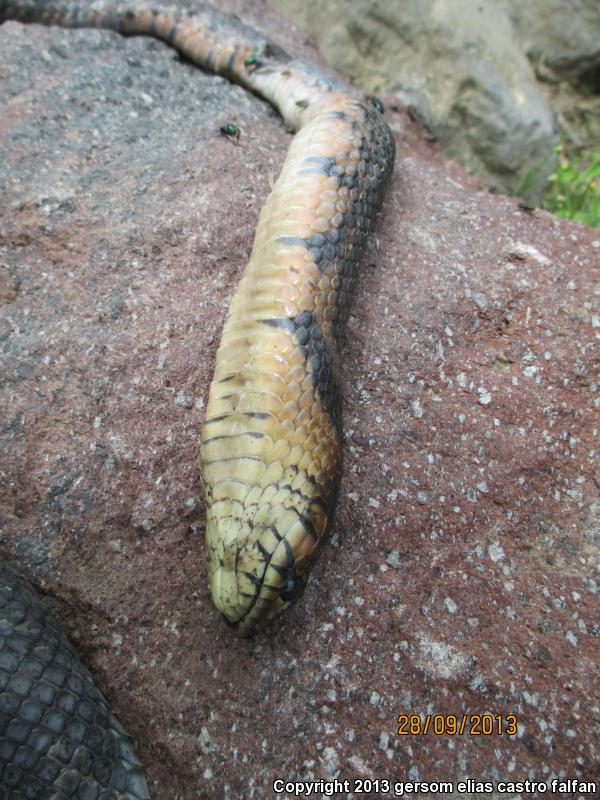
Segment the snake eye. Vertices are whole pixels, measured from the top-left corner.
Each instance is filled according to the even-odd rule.
[[[290,604],[296,601],[303,592],[305,585],[305,581],[301,576],[297,575],[290,571],[287,577],[283,588],[281,591],[280,596],[283,601]]]

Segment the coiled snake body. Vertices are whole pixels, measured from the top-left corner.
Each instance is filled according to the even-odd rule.
[[[8,19],[76,27],[104,27],[126,35],[147,34],[163,39],[196,63],[230,79],[268,100],[277,108],[288,127],[296,132],[278,180],[260,215],[252,255],[233,298],[221,338],[201,441],[199,465],[206,503],[206,540],[210,588],[215,604],[239,635],[248,636],[299,597],[331,527],[341,469],[340,339],[352,297],[358,264],[394,163],[393,135],[375,105],[331,76],[289,57],[278,47],[237,20],[205,6],[192,16],[171,8],[161,9],[142,4],[113,2],[72,3],[41,0],[0,0],[0,22]]]

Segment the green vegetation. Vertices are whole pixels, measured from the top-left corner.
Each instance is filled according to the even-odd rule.
[[[558,158],[556,168],[553,174],[550,178],[551,186],[544,198],[543,206],[558,216],[578,220],[592,227],[600,227],[600,151],[584,156],[567,156],[565,149],[561,144],[556,150]]]

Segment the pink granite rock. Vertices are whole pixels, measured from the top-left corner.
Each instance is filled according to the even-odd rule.
[[[387,110],[399,146],[395,177],[362,271],[347,338],[344,387],[345,468],[334,534],[300,603],[253,641],[235,640],[212,607],[205,581],[202,504],[195,464],[198,434],[226,306],[248,256],[258,213],[290,141],[276,114],[255,97],[182,61],[164,44],[97,31],[68,31],[7,23],[0,28],[0,174],[2,543],[47,594],[137,747],[156,797],[271,797],[274,779],[517,780],[565,777],[600,780],[598,659],[600,654],[597,344],[600,321],[593,288],[600,262],[600,232],[520,208],[516,200],[492,195],[437,150],[401,110]],[[517,735],[397,735],[399,714],[483,715],[517,716]],[[241,127],[239,144],[218,133],[228,121]],[[272,30],[290,48],[295,35]]]

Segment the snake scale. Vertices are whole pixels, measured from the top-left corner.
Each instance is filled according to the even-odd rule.
[[[259,217],[252,254],[230,304],[218,350],[201,439],[199,465],[206,506],[206,544],[210,589],[215,604],[239,636],[249,636],[298,599],[330,530],[340,481],[342,428],[340,344],[363,251],[393,168],[394,140],[377,104],[324,71],[289,57],[282,49],[235,18],[200,4],[193,15],[174,8],[131,2],[65,2],[50,0],[0,0],[0,22],[8,19],[65,26],[106,28],[125,35],[152,35],[167,42],[192,61],[239,84],[270,102],[279,112],[289,129],[296,132],[279,176]],[[83,798],[147,797],[132,754],[132,788],[125,787],[122,766],[118,786],[108,777],[105,789],[87,793],[63,787],[52,794],[6,794],[1,797],[79,797]],[[10,572],[3,577],[8,592],[19,593]],[[67,640],[58,649],[75,665]],[[9,761],[0,749],[0,766]],[[29,603],[39,616],[37,600]]]

